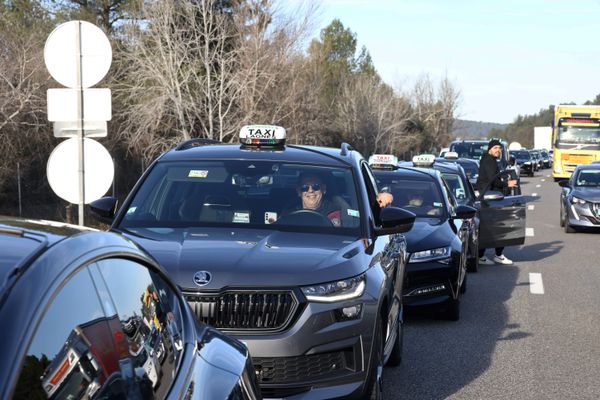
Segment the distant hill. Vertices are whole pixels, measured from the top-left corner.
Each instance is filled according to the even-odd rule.
[[[466,120],[457,119],[454,123],[452,134],[454,138],[477,139],[483,139],[487,138],[489,131],[493,129],[497,129],[504,130],[507,126],[507,124]]]

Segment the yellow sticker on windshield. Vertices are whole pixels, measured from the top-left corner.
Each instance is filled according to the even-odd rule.
[[[209,170],[190,170],[188,174],[188,177],[193,178],[206,178],[208,175]]]

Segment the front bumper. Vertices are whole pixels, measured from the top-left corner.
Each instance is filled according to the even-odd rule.
[[[569,225],[583,227],[600,227],[600,203],[572,204],[567,201],[566,208]]]
[[[409,262],[406,269],[407,273],[403,299],[405,305],[410,307],[436,305],[442,304],[452,300],[457,296],[458,292],[457,288],[458,284],[459,273],[458,262],[452,258],[450,262],[446,264],[436,261],[417,263],[413,263]]]
[[[229,334],[246,344],[250,352],[264,399],[265,398],[311,399],[354,398],[361,398],[364,394],[372,347],[375,319],[378,314],[378,300],[366,290],[362,297],[353,300],[335,303],[306,303],[301,308],[301,313],[292,325],[284,332],[263,335],[234,332]],[[339,312],[342,308],[353,306],[358,304],[362,306],[360,317],[352,320],[340,320]]]

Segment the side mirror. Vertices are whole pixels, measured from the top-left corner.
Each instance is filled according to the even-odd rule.
[[[453,218],[458,219],[468,219],[473,218],[476,214],[477,210],[474,208],[470,206],[466,205],[458,205],[455,210],[455,215],[454,213]]]
[[[558,185],[561,187],[565,188],[569,188],[570,187],[569,184],[569,180],[560,180],[559,182],[558,180]]]
[[[94,201],[89,204],[90,210],[92,214],[95,218],[101,222],[111,224],[116,214],[118,202],[117,198],[111,196],[107,196]]]
[[[485,193],[483,197],[483,200],[488,201],[497,201],[502,200],[504,199],[504,195],[500,192],[496,191],[489,191]]]
[[[411,230],[415,220],[416,215],[413,213],[400,208],[388,206],[380,210],[381,227],[378,227],[374,230],[377,236],[394,234],[407,232]]]

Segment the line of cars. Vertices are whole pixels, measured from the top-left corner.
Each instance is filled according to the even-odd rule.
[[[531,177],[539,170],[552,167],[552,158],[548,151],[544,150],[534,150],[522,148],[522,149],[510,151],[510,157],[515,159],[515,163],[519,168],[521,174],[526,174]]]
[[[110,233],[83,233],[68,226],[7,219],[0,228],[0,240],[15,251],[12,259],[2,267],[4,285],[0,290],[0,320],[5,327],[15,325],[4,344],[3,362],[19,366],[0,380],[1,397],[43,397],[65,396],[95,398],[287,398],[291,399],[382,398],[383,367],[401,363],[405,307],[437,307],[446,319],[460,318],[460,294],[466,290],[467,270],[477,271],[478,247],[523,243],[524,233],[524,206],[522,198],[489,191],[476,197],[460,161],[437,160],[431,165],[399,166],[393,171],[377,170],[347,143],[337,148],[286,145],[284,128],[262,125],[242,127],[239,144],[223,144],[200,139],[189,140],[155,159],[120,207],[115,197],[105,197],[89,205],[96,218],[111,225]],[[400,202],[401,186],[435,197],[430,211]],[[394,203],[384,206],[385,190],[394,193]],[[35,287],[36,296],[24,303],[20,293],[31,293]],[[15,324],[10,319],[14,312],[27,317]]]
[[[393,205],[415,212],[417,217],[413,229],[405,233],[409,257],[406,269],[407,275],[404,297],[406,305],[413,308],[434,307],[446,318],[457,321],[460,317],[460,296],[467,288],[467,271],[478,272],[479,248],[498,247],[523,244],[525,235],[525,202],[522,195],[507,195],[491,190],[476,194],[456,154],[448,152],[444,158],[436,158],[432,155],[415,156],[411,162],[400,162],[393,155],[372,155],[370,161],[379,184],[394,195]]]

